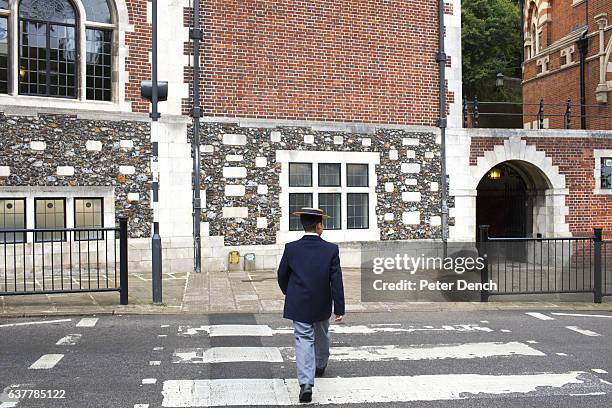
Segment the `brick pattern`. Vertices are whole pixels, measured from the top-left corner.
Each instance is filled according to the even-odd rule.
[[[126,33],[125,43],[129,50],[126,62],[126,69],[129,73],[129,80],[125,85],[126,101],[132,103],[132,110],[135,112],[149,112],[149,103],[140,97],[140,84],[142,80],[150,79],[150,66],[149,53],[151,46],[151,26],[147,21],[147,7],[148,1],[144,0],[126,0],[130,22],[134,27],[134,31]]]
[[[575,49],[571,57],[572,62],[566,65],[560,53],[565,47],[549,50],[545,49],[571,33],[585,23],[586,2],[573,7],[571,1],[564,2],[544,3],[553,5],[545,10],[538,8],[541,22],[549,18],[544,25],[541,37],[541,52],[534,57],[525,61],[523,78],[526,82],[523,87],[524,113],[524,123],[536,121],[539,100],[543,98],[547,105],[545,113],[550,122],[548,128],[564,128],[565,104],[569,98],[573,102],[571,128],[580,128],[580,89],[579,50],[575,43],[566,46],[575,45]],[[608,103],[598,105],[595,92],[599,81],[600,62],[597,57],[586,63],[586,85],[587,129],[612,129],[612,123],[612,92],[608,92]],[[604,0],[596,2],[589,2],[588,15],[588,32],[595,35],[589,39],[587,58],[595,56],[599,53],[599,42],[598,27],[595,16],[605,12],[609,14],[612,9],[612,0]],[[548,70],[552,73],[538,76],[541,72],[541,67],[537,66],[537,60],[549,56]],[[525,7],[525,32],[528,32],[529,22],[532,11],[532,7]],[[612,31],[607,31],[604,42],[608,43],[612,37]],[[539,5],[539,1],[531,4]]]
[[[612,137],[600,137],[578,138],[573,137],[561,138],[531,137],[526,139],[527,145],[534,145],[537,150],[545,152],[547,156],[552,158],[552,164],[558,166],[560,174],[564,175],[569,193],[566,197],[566,204],[569,209],[569,215],[565,218],[573,235],[591,234],[593,226],[600,226],[608,230],[612,229],[612,195],[594,195],[595,183],[594,175],[595,161],[593,153],[593,149],[612,149]],[[476,137],[471,140],[470,153],[470,165],[476,165],[478,157],[482,157],[486,151],[492,151],[495,145],[503,145],[505,138],[501,137]]]
[[[202,90],[204,113],[210,116],[265,118],[300,120],[325,120],[434,125],[438,100],[438,76],[435,58],[437,47],[437,1],[427,0],[381,2],[376,0],[357,2],[349,0],[328,1],[324,0],[293,0],[281,2],[270,0],[214,0],[203,3],[202,26],[207,29],[202,51]],[[186,81],[190,82],[191,70],[186,66],[185,73]],[[190,102],[187,98],[184,102],[184,113],[188,112]],[[185,18],[185,25],[189,26],[189,18]],[[454,95],[448,95],[451,104]]]

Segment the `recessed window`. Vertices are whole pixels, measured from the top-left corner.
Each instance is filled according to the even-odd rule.
[[[314,196],[310,193],[293,193],[289,195],[289,205],[290,223],[289,227],[290,231],[299,231],[303,230],[302,226],[300,222],[300,217],[297,215],[293,215],[293,213],[305,207],[313,207],[312,202]]]
[[[369,200],[368,193],[347,193],[347,229],[369,229],[369,206],[368,204]]]
[[[601,158],[601,189],[612,189],[612,157]]]
[[[312,163],[290,163],[289,168],[289,187],[312,187]]]
[[[341,193],[320,193],[318,199],[319,197],[319,208],[322,209],[329,218],[324,218],[324,225],[325,229],[332,230],[341,229]]]
[[[61,198],[44,198],[46,199],[35,198],[35,229],[63,229],[66,225],[65,199]],[[35,241],[38,242],[61,241],[67,240],[65,232],[59,231],[49,231],[47,232],[37,232],[35,235]]]
[[[0,199],[0,242],[5,243],[21,243],[25,242],[25,233],[2,233],[2,229],[24,229],[26,225],[25,212],[25,199]]]
[[[5,17],[0,17],[0,94],[4,94],[8,93],[8,62],[9,58],[8,29],[8,19]],[[3,8],[2,1],[0,1],[0,8]]]
[[[368,187],[368,164],[347,164],[347,187]]]
[[[103,228],[103,202],[102,198],[74,198],[75,224],[75,228]],[[104,238],[102,231],[77,231],[75,234],[75,240],[100,240]]]
[[[318,182],[319,186],[338,187],[341,185],[341,167],[339,163],[320,163],[318,166]]]

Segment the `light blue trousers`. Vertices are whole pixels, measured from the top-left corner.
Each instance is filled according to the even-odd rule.
[[[305,323],[293,321],[294,328],[297,374],[299,385],[308,384],[314,385],[315,372],[315,368],[322,368],[326,366],[329,358],[330,341],[328,332],[329,326],[329,320],[325,320],[312,323]]]

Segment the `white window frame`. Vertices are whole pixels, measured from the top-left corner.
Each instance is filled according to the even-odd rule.
[[[278,150],[276,154],[276,161],[281,164],[280,185],[281,191],[279,199],[281,211],[280,228],[277,234],[277,242],[283,243],[299,239],[304,235],[303,231],[289,231],[289,193],[313,193],[313,206],[318,207],[318,193],[341,193],[341,230],[325,230],[323,234],[324,239],[334,242],[369,241],[376,241],[381,239],[376,214],[377,196],[376,191],[377,181],[375,165],[380,164],[380,152],[341,152],[319,151],[300,151]],[[368,229],[347,229],[347,193],[368,193]],[[312,163],[313,187],[289,187],[289,166],[290,162]],[[318,163],[341,163],[341,187],[318,187]],[[347,187],[346,172],[347,164],[368,164],[368,187]]]
[[[113,23],[109,24],[86,21],[85,16],[85,8],[80,0],[69,0],[74,6],[77,17],[76,27],[79,53],[78,70],[79,80],[76,99],[59,98],[42,96],[18,95],[19,39],[19,22],[18,5],[20,0],[9,0],[9,11],[0,11],[0,15],[8,17],[9,59],[9,94],[0,94],[0,105],[39,108],[96,110],[101,111],[131,111],[131,103],[125,101],[125,85],[130,78],[125,66],[127,53],[125,42],[125,33],[133,30],[133,26],[129,24],[129,17],[125,0],[107,0],[111,14]],[[112,38],[111,101],[102,101],[86,99],[86,31],[89,28],[113,29]]]
[[[605,189],[601,188],[601,159],[607,157],[612,157],[612,149],[594,149],[593,153],[595,161],[594,177],[595,181],[595,188],[593,193],[597,195],[612,195],[612,189]]]

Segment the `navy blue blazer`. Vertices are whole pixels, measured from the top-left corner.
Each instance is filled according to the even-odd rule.
[[[333,300],[334,314],[339,315],[345,315],[344,293],[338,246],[314,235],[306,235],[298,241],[287,243],[278,270],[278,283],[285,297],[284,312],[284,318],[306,323],[310,323],[330,319]]]

